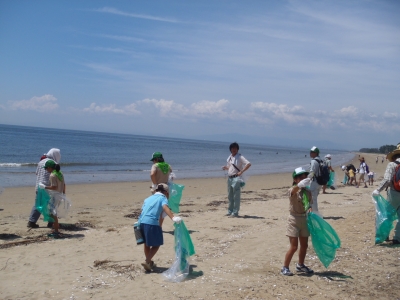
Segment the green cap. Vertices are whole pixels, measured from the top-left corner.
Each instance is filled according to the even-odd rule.
[[[297,168],[296,168],[292,174],[292,178],[293,178],[300,175],[305,173],[306,174],[307,174],[308,176],[309,172],[305,170],[301,167]]]
[[[163,157],[161,152],[154,152],[152,156],[152,159],[149,161],[152,161],[157,158],[162,158]]]
[[[52,160],[47,160],[43,168],[47,168],[49,167],[53,169],[55,169],[56,163]]]
[[[317,147],[313,146],[310,150],[311,152],[315,152],[319,154],[320,152],[320,151]]]

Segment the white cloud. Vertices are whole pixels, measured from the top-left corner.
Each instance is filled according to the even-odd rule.
[[[399,114],[394,112],[395,113],[389,112],[384,112],[383,115],[384,118],[395,119],[399,117]]]
[[[3,107],[7,109],[16,110],[31,110],[41,112],[45,112],[52,111],[58,108],[59,106],[57,103],[57,98],[56,98],[52,95],[47,94],[40,97],[32,97],[31,99],[27,100],[8,101],[8,105]]]
[[[340,116],[349,117],[354,117],[358,115],[359,114],[359,110],[355,107],[354,106],[350,106],[341,109],[337,111],[335,111],[336,114]]]
[[[106,113],[121,114],[125,115],[140,114],[140,113],[136,108],[136,104],[133,103],[129,105],[118,108],[115,104],[101,105],[96,105],[96,103],[91,103],[89,107],[83,109],[84,112],[95,113]]]
[[[130,13],[119,10],[115,8],[109,7],[104,7],[102,8],[94,10],[97,12],[113,14],[118,15],[135,18],[150,20],[157,21],[173,23],[178,23],[178,21],[174,19],[165,18],[154,16],[149,15],[145,15]]]
[[[334,111],[326,110],[318,110],[308,109],[300,105],[290,106],[286,104],[281,104],[265,102],[252,102],[248,111],[240,111],[240,113],[230,108],[230,101],[226,99],[221,99],[217,101],[204,100],[192,103],[186,106],[173,100],[157,99],[144,99],[125,106],[118,106],[115,104],[106,104],[100,105],[93,103],[87,108],[83,109],[84,112],[102,114],[136,115],[140,114],[145,118],[150,118],[152,114],[158,114],[161,118],[178,119],[193,122],[201,120],[240,120],[242,124],[267,126],[269,128],[291,128],[295,125],[297,128],[306,127],[312,130],[313,128],[325,130],[364,130],[367,128],[376,132],[382,132],[388,129],[392,121],[398,119],[398,114],[386,112],[383,114],[378,114],[372,115],[354,106],[344,107]],[[398,128],[399,126],[392,127],[391,128]]]
[[[304,111],[303,107],[299,106],[295,106],[291,107],[285,104],[280,104],[264,102],[251,102],[251,109],[254,111],[266,113],[266,116],[275,119],[282,119],[290,123],[295,123],[301,121],[307,121],[307,118],[303,115]]]
[[[229,101],[225,99],[222,99],[215,102],[211,101],[204,100],[196,103],[192,103],[191,105],[192,111],[193,114],[198,115],[203,115],[222,114],[226,114],[225,108],[229,103]]]

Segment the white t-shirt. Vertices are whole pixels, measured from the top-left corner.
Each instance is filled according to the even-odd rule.
[[[361,174],[365,174],[366,172],[366,166],[365,162],[362,162],[360,165],[359,169],[359,173]]]
[[[238,153],[234,156],[230,155],[227,160],[227,166],[229,167],[228,172],[228,176],[232,176],[236,174],[241,170],[248,164],[250,163],[245,157]],[[236,166],[239,170],[237,170],[233,165],[234,163]]]

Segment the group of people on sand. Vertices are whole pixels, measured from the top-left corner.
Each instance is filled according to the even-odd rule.
[[[344,178],[342,182],[343,184],[352,186],[353,184],[357,189],[358,187],[359,189],[360,185],[364,185],[364,188],[366,188],[373,185],[374,181],[375,173],[370,169],[366,162],[364,157],[360,157],[359,159],[360,163],[359,167],[357,168],[352,164],[344,165],[340,168],[345,172]],[[357,182],[357,173],[359,177]]]
[[[308,246],[308,239],[310,235],[307,225],[307,214],[311,211],[321,216],[318,207],[318,196],[323,185],[318,183],[321,172],[321,166],[323,162],[319,156],[321,151],[314,145],[310,150],[310,167],[307,171],[302,167],[296,168],[292,174],[292,187],[288,190],[289,210],[289,216],[287,220],[286,234],[289,238],[290,246],[285,256],[281,274],[287,276],[293,275],[289,268],[293,256],[300,246],[296,271],[311,274],[315,272],[304,264]],[[165,162],[162,153],[154,152],[150,161],[153,163],[150,173],[151,184],[151,195],[144,200],[141,213],[138,221],[144,241],[144,249],[145,261],[141,264],[146,271],[152,271],[156,266],[153,259],[163,242],[162,224],[165,217],[170,217],[173,222],[178,223],[182,221],[181,217],[174,215],[168,206],[169,186],[172,168],[169,164]],[[243,183],[242,175],[251,167],[251,163],[239,152],[239,144],[235,142],[229,145],[230,154],[222,169],[227,171],[228,176],[227,183],[228,205],[226,216],[234,218],[239,217],[241,190]],[[36,194],[38,188],[53,190],[65,193],[65,181],[60,170],[59,162],[61,158],[60,149],[52,148],[39,163],[37,169]],[[387,189],[387,200],[394,207],[400,219],[400,192],[396,188],[393,178],[395,172],[400,169],[400,142],[397,149],[387,155],[389,162],[383,179],[377,189],[373,191],[373,195],[378,195],[382,190]],[[35,228],[39,227],[36,223],[41,215],[34,206],[29,218],[28,227]],[[366,187],[365,176],[367,172],[365,159],[360,157],[359,182],[357,186],[363,182]],[[393,244],[400,244],[400,222],[397,222],[394,233]],[[341,166],[351,182],[355,180],[351,173],[356,171],[348,166]],[[56,215],[52,215],[55,221],[46,225],[58,233],[58,221]],[[324,158],[330,161],[332,156],[328,155]],[[333,170],[330,164],[330,172]]]

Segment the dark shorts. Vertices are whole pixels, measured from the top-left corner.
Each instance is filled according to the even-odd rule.
[[[163,237],[162,228],[158,225],[152,225],[140,223],[140,227],[144,241],[147,246],[159,246],[163,245]]]

